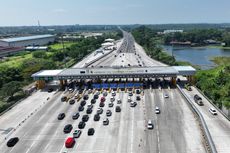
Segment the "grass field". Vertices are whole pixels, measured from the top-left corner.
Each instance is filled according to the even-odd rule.
[[[221,57],[215,57],[210,60],[212,61],[219,65],[226,65],[230,64],[230,57],[225,57],[219,56]]]
[[[50,48],[54,49],[58,50],[63,48],[63,47],[62,43],[59,43],[51,45],[48,47],[52,47]],[[64,42],[65,49],[67,47],[69,47],[74,44],[76,44],[76,42]]]
[[[9,67],[19,67],[24,61],[32,58],[32,53],[30,53],[25,55],[19,56],[13,56],[8,58],[7,60],[0,62],[0,67],[8,66]]]

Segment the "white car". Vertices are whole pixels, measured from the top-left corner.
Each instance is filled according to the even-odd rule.
[[[131,102],[130,105],[132,107],[134,107],[138,104],[135,102]]]
[[[132,100],[130,96],[128,99],[128,102],[132,102]]]
[[[116,96],[116,94],[113,90],[112,95],[112,96]]]
[[[168,94],[164,94],[164,98],[169,98],[169,95]]]
[[[112,97],[110,99],[111,102],[115,101],[115,99],[116,98]]]
[[[117,99],[117,104],[121,104],[122,103],[121,99]]]
[[[149,129],[153,129],[153,124],[151,120],[148,120],[147,128]]]
[[[160,114],[160,110],[159,107],[156,107],[155,109],[155,113],[158,114]]]
[[[217,111],[215,109],[211,108],[209,108],[209,112],[213,115],[217,115]]]
[[[108,117],[107,119],[106,117],[103,121],[103,125],[108,125],[109,123]]]

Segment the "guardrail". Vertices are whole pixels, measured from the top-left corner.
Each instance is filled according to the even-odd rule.
[[[201,90],[194,86],[193,86],[202,96],[203,94],[203,98],[204,97],[217,109],[224,117],[230,121],[230,117],[229,117],[220,109],[212,102],[213,101],[209,99]]]
[[[193,103],[188,97],[185,93],[178,84],[177,87],[178,88],[180,92],[184,97],[188,103],[190,107],[193,111],[198,117],[200,122],[203,129],[204,134],[207,142],[210,149],[209,151],[212,153],[217,153],[217,151],[214,143],[211,136],[205,121],[202,115],[198,109],[197,109]]]

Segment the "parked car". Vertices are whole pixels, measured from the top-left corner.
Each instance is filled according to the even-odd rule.
[[[82,130],[75,130],[73,133],[73,137],[75,138],[79,138],[82,132],[80,131]]]
[[[104,91],[103,94],[104,97],[108,96],[107,95],[107,91]]]
[[[80,123],[79,121],[78,127],[79,129],[83,129],[85,126],[85,122],[81,121]]]
[[[112,97],[110,99],[111,102],[115,101],[115,99],[116,98]]]
[[[13,147],[19,140],[19,138],[17,137],[12,137],[14,138],[10,138],[7,142],[7,146],[9,147]]]
[[[85,106],[86,102],[85,100],[82,100],[80,104],[81,106]]]
[[[88,108],[92,109],[93,108],[93,104],[88,104],[87,107]]]
[[[140,96],[136,96],[136,100],[139,101],[141,100]]]
[[[116,106],[115,112],[116,111],[117,112],[121,112],[121,110],[120,106]]]
[[[70,148],[74,146],[75,142],[74,138],[72,137],[68,137],[65,142],[65,146],[66,148]]]
[[[130,91],[128,95],[130,96],[133,96],[133,93],[131,92]]]
[[[112,96],[116,96],[116,94],[113,90],[112,95]]]
[[[80,114],[79,113],[75,113],[72,115],[72,119],[75,120],[79,118]]]
[[[92,109],[91,108],[87,108],[86,112],[87,114],[91,114],[92,113]]]
[[[122,103],[121,99],[117,99],[117,104],[121,104]]]
[[[138,88],[136,91],[136,94],[140,94],[141,92]]]
[[[61,96],[61,101],[64,102],[68,99],[66,98],[68,97],[64,96],[62,98]]]
[[[88,100],[89,96],[88,95],[84,95],[83,99],[86,100]]]
[[[64,133],[70,133],[73,127],[71,124],[67,124],[67,126],[66,124],[63,130]]]
[[[104,107],[105,104],[102,102],[100,102],[99,106],[102,107]]]
[[[91,104],[95,104],[96,102],[95,98],[94,100],[93,98],[91,101]]]
[[[60,113],[58,116],[58,120],[61,120],[65,118],[65,113]]]
[[[109,123],[109,119],[107,118],[106,117],[103,121],[103,125],[108,125]]]
[[[132,102],[132,101],[131,97],[128,97],[128,102]]]
[[[99,114],[95,114],[94,117],[94,121],[99,121],[100,119],[100,115]]]
[[[130,105],[132,107],[134,107],[138,104],[135,102],[131,102]]]
[[[89,116],[87,115],[83,115],[82,117],[82,121],[85,122],[87,122],[89,118]]]
[[[209,112],[213,115],[217,115],[217,111],[213,108],[209,108]]]
[[[112,114],[111,110],[107,110],[106,112],[106,116],[111,116]]]
[[[54,89],[50,88],[48,90],[49,93],[53,92],[53,90]]]
[[[99,97],[96,93],[94,96],[94,99],[98,99]]]
[[[100,101],[103,102],[105,101],[105,97],[101,97]]]
[[[102,108],[98,108],[97,110],[97,114],[102,114],[103,113],[103,109]]]
[[[75,102],[74,98],[73,100],[72,98],[69,102],[70,105],[73,105]]]
[[[78,110],[81,111],[85,110],[84,109],[84,107],[83,106],[79,106]]]
[[[107,105],[110,107],[113,107],[114,103],[113,105],[113,102],[111,102]]]
[[[89,127],[88,132],[89,137],[90,135],[94,135],[95,131],[94,128],[90,128]]]

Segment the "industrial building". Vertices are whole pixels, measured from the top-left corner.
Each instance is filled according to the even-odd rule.
[[[18,47],[35,46],[45,45],[47,44],[55,41],[55,37],[56,36],[52,35],[46,34],[48,35],[38,35],[32,36],[20,37],[12,38],[0,39],[0,46],[9,47]]]

